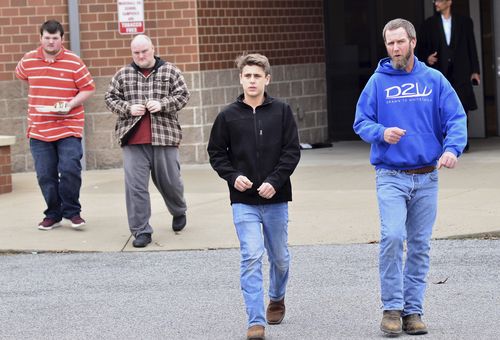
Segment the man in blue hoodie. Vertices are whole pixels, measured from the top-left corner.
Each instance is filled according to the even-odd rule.
[[[379,267],[383,313],[380,329],[388,335],[398,335],[404,331],[409,334],[427,334],[427,328],[421,319],[429,262],[430,241],[437,210],[438,168],[454,168],[467,142],[466,115],[457,95],[445,77],[438,71],[428,67],[414,56],[414,49],[417,42],[415,28],[411,23],[403,19],[394,19],[386,24],[383,30],[384,41],[389,57],[381,60],[375,72],[369,80],[359,98],[353,127],[355,132],[365,141],[371,144],[370,160],[376,170],[376,184],[381,224]],[[407,244],[406,260],[403,267],[404,240]]]

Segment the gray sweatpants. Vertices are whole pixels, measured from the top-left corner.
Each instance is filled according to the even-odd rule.
[[[155,146],[144,144],[140,145],[127,145],[122,148],[123,156],[125,178],[126,204],[129,227],[131,232],[134,237],[143,233],[152,233],[153,229],[149,223],[151,212],[150,196],[148,190],[150,173],[154,184],[161,194],[169,211],[172,216],[178,216],[184,214],[187,208],[184,196],[184,187],[180,172],[179,155],[178,147],[160,146]]]

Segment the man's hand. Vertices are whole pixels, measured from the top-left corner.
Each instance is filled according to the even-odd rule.
[[[432,54],[428,56],[427,61],[429,65],[434,65],[438,60],[437,55],[437,51]]]
[[[471,82],[472,82],[476,81],[476,85],[480,85],[480,75],[477,73],[473,73],[471,76]]]
[[[397,127],[392,127],[390,128],[386,128],[384,132],[384,139],[387,143],[392,144],[397,144],[404,135],[405,135],[406,131]]]
[[[140,104],[134,104],[130,106],[130,112],[132,116],[141,116],[145,114],[146,107],[144,105]]]
[[[234,183],[234,186],[238,191],[243,192],[249,189],[253,186],[253,183],[245,176],[241,175],[237,177]]]
[[[152,100],[148,100],[146,103],[146,107],[150,113],[155,113],[161,111],[161,103],[158,101]]]
[[[266,182],[264,182],[257,190],[260,196],[267,199],[271,199],[275,194],[276,192],[273,186],[270,184]]]
[[[456,166],[458,160],[456,156],[451,152],[448,151],[443,153],[441,157],[439,158],[437,166],[437,169],[439,169],[444,166],[444,167],[452,169]]]
[[[70,102],[58,101],[54,106],[54,111],[58,113],[68,113],[73,107]]]

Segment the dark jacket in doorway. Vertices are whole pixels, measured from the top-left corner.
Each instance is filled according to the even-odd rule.
[[[280,203],[292,200],[292,192],[290,178],[300,159],[300,148],[297,129],[292,111],[289,105],[271,97],[266,94],[263,104],[257,107],[254,112],[252,107],[244,103],[242,93],[236,101],[222,110],[217,117],[213,125],[207,150],[210,157],[210,163],[219,176],[227,181],[230,193],[231,203],[241,203],[253,205]],[[270,199],[266,199],[259,196],[257,189],[263,182],[267,182],[274,187],[276,194]],[[246,176],[253,184],[252,188],[242,192],[234,188],[234,182],[239,175]]]
[[[480,73],[479,64],[473,30],[473,21],[468,17],[452,14],[450,46],[447,45],[440,12],[425,20],[417,37],[416,54],[419,59],[427,63],[428,56],[437,51],[438,62],[431,67],[435,68],[442,72],[450,82],[457,93],[465,110],[468,111],[477,109],[476,100],[473,91],[471,80],[472,73]]]

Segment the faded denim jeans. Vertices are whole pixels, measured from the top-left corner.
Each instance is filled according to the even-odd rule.
[[[395,170],[376,169],[376,183],[381,225],[381,233],[379,263],[379,267],[381,287],[381,297],[384,310],[401,310],[403,316],[411,314],[423,314],[423,303],[426,286],[426,279],[429,268],[429,261],[430,241],[437,210],[438,178],[438,170],[425,174],[408,174],[404,172]],[[403,256],[405,239],[407,243],[406,261],[403,268]]]
[[[248,327],[255,325],[266,325],[265,315],[262,264],[265,249],[267,252],[270,265],[269,296],[270,300],[275,301],[281,300],[285,295],[289,272],[290,257],[287,243],[288,237],[288,202],[275,204],[259,205],[250,205],[238,203],[232,203],[233,218],[240,244],[241,263],[240,268],[240,281],[248,318]]]

